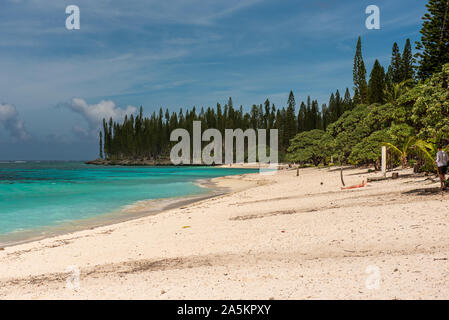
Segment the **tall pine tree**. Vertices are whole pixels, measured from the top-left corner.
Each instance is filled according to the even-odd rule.
[[[372,71],[370,75],[369,86],[369,103],[379,103],[381,104],[385,102],[384,94],[385,82],[385,73],[384,69],[380,64],[376,58]]]
[[[334,92],[333,94],[332,92],[330,97],[327,111],[328,115],[328,124],[335,122],[337,120],[336,116],[336,112],[335,110],[336,106],[336,102]]]
[[[409,80],[413,80],[414,78],[413,61],[412,49],[410,41],[410,39],[407,39],[406,42],[402,56],[401,63],[401,80],[404,81]]]
[[[322,126],[323,130],[327,130],[326,129],[329,124],[329,114],[328,109],[326,104],[322,104],[321,110],[322,120]]]
[[[400,53],[398,44],[395,42],[393,46],[392,53],[391,63],[392,71],[392,75],[391,73],[393,83],[400,83],[402,80],[402,62],[401,55]]]
[[[343,114],[345,111],[352,110],[353,106],[353,105],[349,89],[347,87],[346,89],[343,102]]]
[[[305,103],[303,102],[302,102],[298,113],[297,122],[298,120],[297,130],[298,132],[302,132],[306,130],[305,125],[306,107]]]
[[[426,6],[428,11],[423,18],[423,23],[421,31],[421,41],[417,42],[416,50],[420,51],[416,54],[419,63],[417,76],[421,79],[427,79],[434,73],[440,71],[443,64],[449,63],[449,0],[429,0],[429,2]]]
[[[337,89],[335,96],[335,106],[333,110],[334,113],[333,116],[334,121],[338,120],[338,119],[341,115],[343,112],[343,101],[340,94],[339,90]]]
[[[353,79],[354,84],[355,88],[354,87],[355,92],[354,99],[356,100],[355,103],[368,103],[368,89],[366,79],[366,70],[362,55],[362,47],[361,38],[359,37],[357,42],[356,53],[354,58]]]
[[[285,137],[286,141],[290,141],[296,134],[297,133],[296,122],[295,108],[296,104],[293,92],[291,90],[290,92],[287,104],[286,115],[285,123],[286,123],[285,133]]]
[[[393,86],[392,73],[393,73],[391,65],[390,65],[385,75],[385,89],[387,93],[388,93],[392,92],[393,88]]]

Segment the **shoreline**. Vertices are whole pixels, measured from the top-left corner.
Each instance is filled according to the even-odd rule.
[[[230,186],[220,186],[216,179],[224,178],[229,176],[223,176],[220,177],[196,180],[192,182],[202,188],[208,190],[204,193],[195,195],[189,195],[169,198],[151,199],[137,201],[108,213],[103,213],[89,218],[70,221],[61,224],[34,228],[29,230],[11,232],[6,234],[0,235],[0,248],[14,247],[18,245],[25,244],[66,235],[70,235],[75,233],[118,224],[154,215],[162,214],[166,211],[183,207],[191,204],[234,192],[239,189],[236,186],[233,190]],[[236,175],[237,176],[242,176],[255,173],[246,173],[248,174]]]
[[[439,192],[438,183],[427,177],[412,175],[412,169],[398,170],[401,178],[371,182],[361,189],[341,190],[340,172],[326,168],[305,168],[296,177],[296,170],[282,170],[273,175],[249,174],[216,178],[211,181],[221,187],[235,186],[239,190],[165,211],[160,214],[11,247],[0,250],[0,299],[253,299],[445,299],[449,298],[449,208],[449,194]],[[363,169],[352,168],[345,170],[345,181],[348,186],[357,185],[380,174]],[[80,270],[80,286],[76,289],[66,288],[66,280],[70,279],[69,266],[74,266]],[[379,287],[374,289],[366,286],[373,267],[379,270]]]

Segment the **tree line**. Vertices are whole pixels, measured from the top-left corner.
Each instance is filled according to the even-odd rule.
[[[235,108],[231,97],[223,106],[218,102],[214,109],[210,107],[198,109],[194,107],[185,111],[181,108],[178,113],[160,108],[158,112],[153,112],[150,117],[144,117],[142,105],[137,115],[126,115],[122,122],[103,119],[103,129],[100,133],[100,158],[119,160],[124,159],[151,159],[155,160],[167,158],[173,144],[170,140],[170,133],[175,129],[180,128],[185,129],[192,135],[193,121],[201,121],[202,129],[214,128],[219,130],[224,135],[225,129],[278,129],[279,149],[281,157],[285,154],[291,140],[297,133],[317,129],[323,129],[338,118],[344,111],[351,109],[353,104],[348,89],[343,99],[338,92],[331,95],[329,107],[325,105],[320,108],[317,100],[312,100],[310,96],[301,104],[297,113],[294,93],[290,91],[286,107],[278,108],[266,98],[264,104],[253,104],[249,112],[245,112],[242,106]]]
[[[357,165],[378,165],[382,145],[388,145],[391,163],[405,165],[415,163],[423,170],[434,170],[434,158],[438,145],[449,145],[449,92],[448,88],[449,76],[449,1],[430,0],[427,5],[427,12],[424,16],[421,31],[421,40],[416,43],[417,54],[413,55],[410,40],[406,40],[402,54],[397,43],[393,45],[390,64],[386,70],[376,59],[368,81],[366,79],[367,73],[363,59],[361,38],[357,44],[353,72],[354,87],[353,108],[343,113],[338,119],[322,130],[316,129],[298,134],[291,141],[287,156],[288,160],[305,164],[309,163],[313,164],[328,163],[332,161]]]
[[[322,136],[326,134],[326,141],[321,141],[331,150],[336,150],[334,155],[347,163],[355,146],[369,133],[376,132],[376,123],[372,123],[370,127],[362,129],[356,125],[365,116],[368,109],[377,114],[376,108],[367,106],[383,106],[384,117],[395,109],[401,96],[418,85],[430,80],[433,75],[441,71],[444,64],[449,62],[449,27],[448,1],[430,0],[427,6],[428,11],[423,18],[422,37],[416,45],[418,51],[414,57],[410,39],[406,39],[402,53],[397,43],[393,44],[390,64],[385,68],[376,59],[368,77],[362,53],[362,41],[359,36],[356,46],[353,69],[353,97],[348,87],[342,96],[339,90],[331,94],[328,103],[320,106],[317,100],[313,100],[310,96],[297,107],[294,94],[291,90],[285,106],[278,108],[267,99],[261,104],[254,104],[245,112],[243,106],[235,108],[231,97],[223,107],[219,102],[215,107],[182,109],[177,112],[161,109],[144,118],[142,106],[137,115],[129,115],[121,122],[103,119],[103,130],[100,134],[100,158],[113,159],[160,159],[167,158],[174,143],[170,142],[170,132],[177,128],[184,128],[192,134],[193,121],[201,121],[202,129],[216,128],[224,135],[224,129],[279,129],[279,150],[280,160],[300,161],[301,157],[297,157],[299,150],[307,149],[297,142],[302,139],[307,140],[308,134],[313,135],[315,143],[320,143],[320,139],[316,139],[318,131]],[[408,123],[403,119],[395,119],[397,123]],[[402,117],[412,117],[410,112]],[[321,160],[325,162],[326,156],[322,155]],[[386,127],[393,125],[387,121]]]
[[[231,97],[223,106],[218,102],[215,108],[188,109],[184,112],[182,108],[177,112],[171,112],[167,109],[160,108],[159,112],[153,112],[150,117],[144,117],[142,105],[137,115],[126,115],[122,123],[111,119],[103,121],[103,132],[100,132],[100,158],[119,160],[124,159],[167,159],[173,144],[170,140],[170,133],[175,129],[180,128],[185,129],[192,134],[192,127],[193,121],[201,121],[202,129],[216,128],[224,135],[224,129],[277,129],[279,136],[279,154],[283,161],[291,140],[296,134],[316,129],[323,130],[340,118],[342,114],[353,109],[356,104],[366,100],[372,103],[383,102],[388,94],[383,91],[385,87],[392,88],[394,83],[401,81],[404,77],[398,73],[410,74],[412,80],[412,74],[408,68],[410,60],[401,58],[400,53],[396,53],[397,43],[393,49],[392,65],[397,62],[397,67],[389,67],[387,74],[376,59],[368,84],[355,77],[354,82],[356,86],[354,100],[347,87],[343,97],[338,90],[330,95],[329,102],[320,106],[317,100],[313,100],[310,96],[297,107],[294,94],[291,90],[285,107],[278,108],[267,99],[263,104],[253,104],[249,112],[245,112],[243,106],[235,109]],[[361,38],[358,39],[354,68],[354,75],[366,73],[361,52]],[[411,56],[410,42],[408,39],[403,56]],[[366,95],[362,89],[366,86]]]

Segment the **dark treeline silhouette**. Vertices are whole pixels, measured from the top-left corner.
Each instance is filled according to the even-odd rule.
[[[170,133],[177,128],[184,128],[192,134],[193,120],[201,121],[203,130],[216,127],[224,136],[224,129],[279,129],[279,152],[281,162],[292,140],[297,134],[316,133],[325,134],[333,140],[337,148],[351,150],[362,137],[354,137],[354,141],[348,140],[346,122],[338,120],[353,117],[357,118],[362,106],[386,105],[384,112],[396,107],[398,98],[410,89],[422,85],[434,74],[442,71],[443,65],[449,63],[449,53],[447,49],[449,42],[449,0],[429,0],[426,6],[428,12],[424,15],[420,41],[416,42],[415,62],[410,41],[406,40],[402,54],[397,43],[393,44],[391,62],[385,69],[378,60],[375,61],[367,81],[367,70],[362,54],[362,44],[360,36],[356,46],[353,69],[353,98],[347,88],[343,96],[339,90],[331,94],[328,104],[319,105],[318,101],[309,97],[297,107],[293,93],[291,91],[286,105],[278,109],[267,99],[263,104],[253,105],[249,112],[244,112],[242,107],[234,109],[231,97],[223,107],[219,103],[215,108],[183,110],[171,113],[167,110],[155,112],[149,117],[143,117],[142,106],[138,115],[129,115],[120,123],[106,118],[103,122],[103,130],[100,134],[100,158],[113,159],[156,159],[167,158],[173,144],[170,140]],[[448,88],[448,79],[443,76],[443,87]],[[370,132],[376,128],[368,128]]]
[[[280,160],[283,160],[292,138],[299,133],[319,129],[325,131],[329,125],[337,121],[345,112],[353,110],[356,105],[363,104],[383,103],[395,99],[395,86],[406,81],[414,81],[413,59],[410,40],[407,39],[402,56],[396,42],[393,46],[391,63],[386,73],[383,66],[376,59],[367,83],[366,76],[366,69],[362,54],[362,46],[360,36],[357,43],[353,70],[354,92],[353,99],[347,87],[343,96],[338,90],[330,95],[329,103],[319,106],[318,100],[312,100],[310,96],[297,107],[294,95],[291,90],[285,107],[278,108],[267,99],[263,104],[253,104],[248,113],[242,107],[234,108],[232,98],[223,106],[218,103],[215,108],[199,109],[195,107],[184,111],[181,109],[177,112],[170,112],[161,108],[158,112],[153,112],[150,117],[144,117],[142,106],[137,115],[127,115],[122,122],[115,122],[111,119],[103,119],[103,132],[100,132],[100,158],[115,160],[128,160],[146,159],[153,160],[168,159],[171,148],[176,142],[170,142],[170,133],[175,129],[179,128],[186,129],[192,136],[193,126],[193,121],[201,121],[203,131],[209,128],[214,128],[219,130],[224,137],[225,129],[278,129],[279,149]]]
[[[297,113],[294,93],[290,92],[286,107],[276,108],[268,99],[262,104],[252,106],[249,112],[244,112],[243,107],[234,108],[232,98],[223,106],[218,103],[215,108],[199,109],[194,107],[190,110],[175,112],[170,112],[161,108],[158,113],[154,111],[150,117],[143,117],[143,110],[141,106],[138,115],[127,115],[123,122],[116,122],[111,119],[103,121],[103,132],[100,132],[100,157],[116,160],[127,159],[151,159],[155,160],[168,158],[170,150],[174,143],[170,141],[170,133],[175,129],[179,128],[186,129],[192,136],[193,121],[201,121],[201,126],[203,131],[209,128],[214,128],[219,130],[224,137],[225,129],[278,129],[279,149],[281,158],[289,146],[289,142],[297,133],[315,129],[323,129],[338,118],[343,112],[351,108],[352,102],[348,88],[344,98],[340,97],[339,91],[332,95],[328,106],[324,104],[320,110],[318,100],[312,100],[309,96],[306,102],[302,102]]]

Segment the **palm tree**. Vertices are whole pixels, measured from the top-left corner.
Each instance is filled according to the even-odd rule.
[[[435,153],[436,146],[434,143],[430,142],[420,139],[421,140],[417,140],[415,144],[421,152],[422,152],[426,159],[433,163],[433,158],[432,154]]]
[[[401,162],[403,168],[407,167],[408,163],[407,158],[409,149],[414,147],[417,140],[414,136],[408,138],[406,142],[400,147],[398,147],[390,143],[384,143],[384,145],[388,147],[394,152],[399,155]]]
[[[415,146],[421,151],[427,161],[434,166],[435,170],[437,167],[435,160],[435,156],[438,151],[438,145],[439,137],[436,138],[430,139],[427,141],[420,139],[415,142]]]

